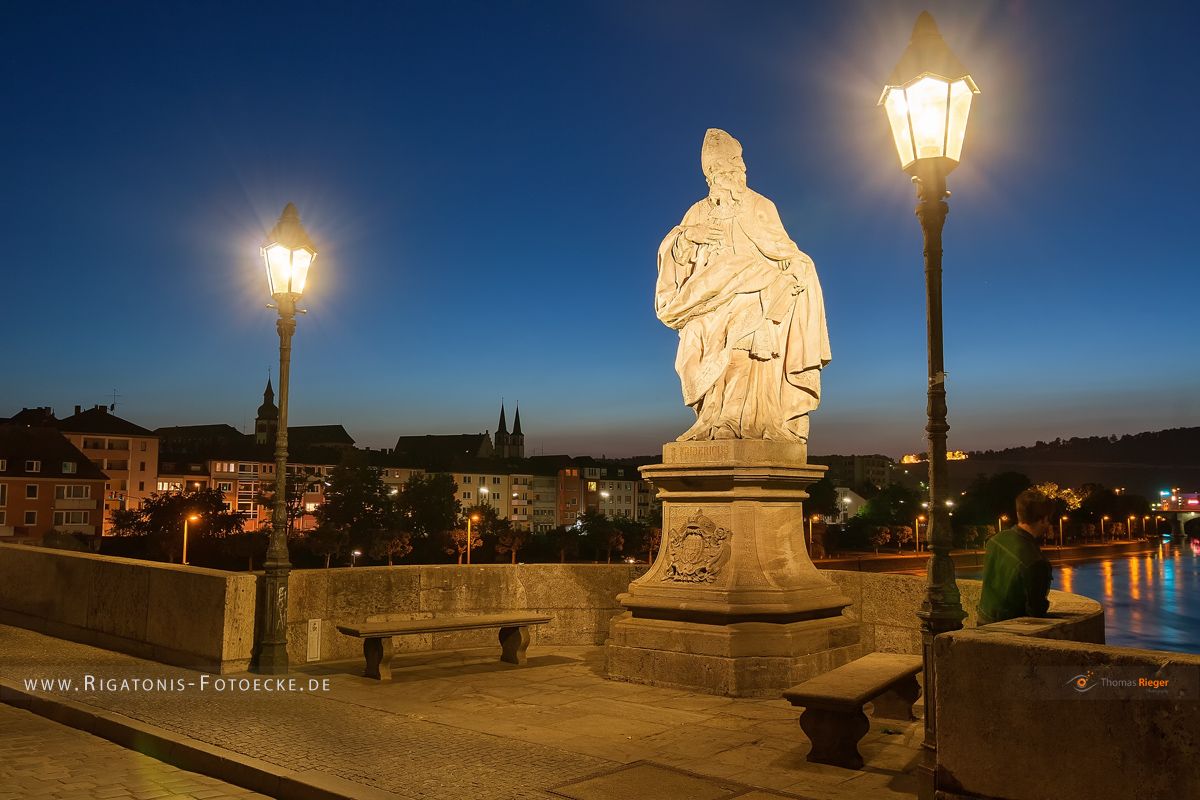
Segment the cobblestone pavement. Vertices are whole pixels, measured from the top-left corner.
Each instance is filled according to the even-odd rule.
[[[860,748],[868,765],[861,772],[807,763],[808,743],[797,725],[798,711],[782,700],[733,699],[610,681],[603,677],[603,650],[598,647],[535,648],[524,668],[499,663],[491,649],[402,655],[393,660],[394,682],[382,683],[359,677],[360,662],[298,666],[292,673],[301,686],[328,678],[328,691],[248,691],[215,687],[216,680],[254,676],[211,676],[0,625],[0,676],[23,685],[26,679],[65,679],[72,684],[38,686],[36,692],[57,694],[296,771],[316,770],[412,799],[549,800],[548,789],[643,760],[812,800],[911,798],[921,734],[920,724],[874,723]],[[120,680],[161,680],[160,685],[122,686]]]
[[[0,704],[0,800],[28,800],[33,797],[54,800],[149,800],[156,798],[163,800],[245,800],[267,797],[202,775],[185,771],[91,735],[51,721],[23,710]]]

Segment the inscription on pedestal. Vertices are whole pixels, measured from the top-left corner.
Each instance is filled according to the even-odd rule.
[[[710,519],[698,511],[683,524],[669,533],[668,546],[668,566],[662,580],[691,583],[709,583],[714,581],[729,557],[729,530],[719,527]]]
[[[722,462],[730,460],[732,453],[732,447],[726,443],[705,442],[693,444],[687,443],[676,443],[664,452],[664,460],[670,463],[697,463]]]

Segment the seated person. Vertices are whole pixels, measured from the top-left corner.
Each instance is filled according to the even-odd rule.
[[[1017,525],[992,537],[986,548],[981,599],[978,608],[978,624],[983,625],[1022,616],[1044,617],[1049,607],[1048,594],[1052,579],[1051,566],[1038,547],[1038,539],[1048,535],[1055,510],[1053,502],[1042,493],[1032,488],[1024,491],[1016,498]]]

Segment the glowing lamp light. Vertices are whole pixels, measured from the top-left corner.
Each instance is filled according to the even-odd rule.
[[[317,255],[316,250],[301,223],[297,208],[289,202],[285,207],[279,220],[268,235],[262,249],[271,295],[276,298],[283,296],[295,300],[301,296],[305,288],[308,272]]]
[[[945,175],[954,169],[960,160],[972,98],[980,91],[966,69],[951,52],[942,37],[932,16],[923,11],[915,25],[910,43],[887,81],[879,103],[886,111],[902,167],[905,171],[914,172],[919,162],[936,159]]]

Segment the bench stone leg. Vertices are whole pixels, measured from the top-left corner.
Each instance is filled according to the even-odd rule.
[[[905,721],[911,721],[915,719],[912,709],[920,694],[920,686],[915,676],[911,676],[896,684],[888,691],[873,700],[874,711],[873,715],[877,718],[882,718]]]
[[[382,681],[388,681],[392,680],[391,663],[393,651],[392,636],[364,638],[363,648],[366,664],[364,676]]]
[[[857,748],[858,743],[869,730],[869,721],[860,708],[854,711],[831,711],[807,707],[799,719],[800,726],[813,745],[806,759],[811,762],[826,764],[857,770],[863,767],[863,759]]]
[[[517,665],[524,665],[527,661],[526,651],[530,640],[530,633],[527,625],[517,627],[501,627],[499,631],[499,640],[502,647],[501,661]]]

